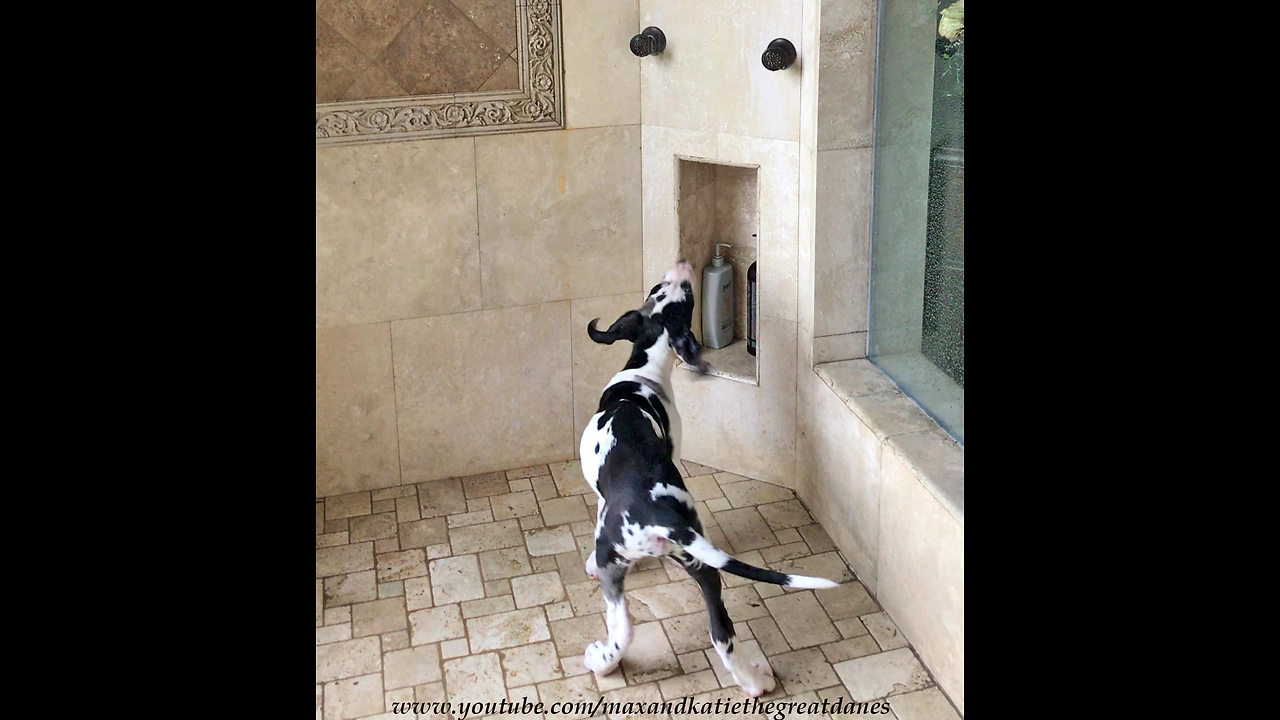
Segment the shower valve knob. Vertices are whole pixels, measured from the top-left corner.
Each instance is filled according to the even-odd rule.
[[[651,26],[631,38],[630,49],[633,54],[639,57],[660,54],[665,50],[666,42],[665,35],[659,28]]]
[[[796,60],[797,52],[793,44],[785,38],[779,38],[770,42],[762,56],[762,63],[767,70],[774,71],[783,70],[790,66]]]

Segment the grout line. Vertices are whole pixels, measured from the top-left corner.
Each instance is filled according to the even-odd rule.
[[[478,140],[473,135],[473,177],[476,206],[476,237],[477,271],[480,287],[480,310],[484,310],[485,302],[483,271],[482,241],[481,236],[479,199],[480,189],[478,167]]]
[[[391,366],[393,385],[393,413],[397,450],[397,455],[399,482],[399,486],[404,486],[403,469],[403,461],[401,453],[398,423],[398,399],[396,395],[394,352],[394,338],[391,327],[391,323],[388,321],[388,334],[391,353]],[[372,506],[372,491],[370,491],[371,504]]]

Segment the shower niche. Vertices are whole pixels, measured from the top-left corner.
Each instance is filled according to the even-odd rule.
[[[740,382],[758,385],[758,358],[767,349],[757,346],[754,357],[748,351],[748,268],[757,261],[759,224],[758,166],[730,164],[695,158],[677,157],[676,203],[679,239],[679,257],[689,261],[694,267],[695,308],[692,329],[703,349],[703,356],[713,367],[711,374]],[[731,245],[724,252],[727,263],[733,265],[734,301],[733,341],[721,349],[706,347],[702,327],[702,271],[711,264],[717,242]],[[764,306],[757,276],[756,293],[756,309],[758,314]],[[757,317],[756,342],[760,336],[760,323]],[[768,272],[757,264],[757,273]]]

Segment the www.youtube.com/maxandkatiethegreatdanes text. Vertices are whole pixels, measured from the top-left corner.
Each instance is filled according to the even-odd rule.
[[[630,715],[685,714],[692,715],[737,714],[765,715],[774,720],[780,720],[793,714],[865,714],[874,715],[890,713],[890,703],[886,700],[869,703],[825,699],[820,702],[774,701],[762,702],[758,699],[732,701],[721,698],[714,701],[696,702],[689,696],[678,701],[652,702],[607,702],[601,697],[594,703],[583,701],[576,702],[532,703],[526,699],[520,702],[462,702],[455,705],[449,702],[397,702],[392,704],[392,714],[446,716],[455,711],[458,720],[486,715],[501,714],[519,715],[533,713],[540,714],[597,717],[603,711],[605,717],[617,714]]]

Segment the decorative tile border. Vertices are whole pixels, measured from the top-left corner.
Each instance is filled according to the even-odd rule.
[[[564,92],[560,5],[549,0],[530,0],[517,3],[516,12],[520,89],[324,103],[316,104],[316,147],[339,144],[392,141],[559,129],[564,127]]]

